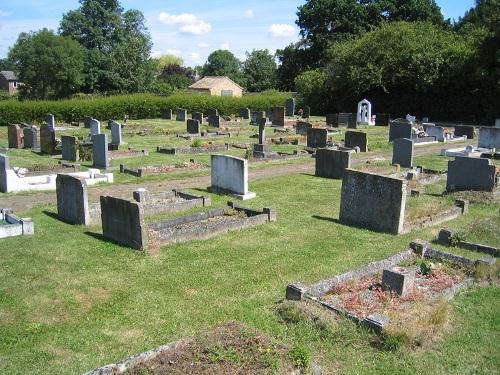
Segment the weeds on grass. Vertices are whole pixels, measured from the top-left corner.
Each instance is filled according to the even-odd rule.
[[[310,350],[306,347],[297,343],[291,350],[288,355],[294,365],[295,366],[304,370],[309,368],[311,364],[311,358],[312,358]]]

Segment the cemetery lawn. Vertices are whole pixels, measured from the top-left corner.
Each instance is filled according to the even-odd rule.
[[[496,283],[473,287],[450,302],[449,322],[435,343],[430,347],[388,350],[381,347],[375,335],[347,320],[328,314],[327,323],[299,315],[279,313],[287,283],[298,281],[312,283],[386,257],[407,248],[410,241],[417,238],[433,240],[441,227],[470,231],[472,238],[482,238],[484,233],[491,245],[498,245],[499,202],[473,202],[468,214],[445,224],[397,236],[341,225],[338,221],[341,182],[297,173],[250,182],[250,190],[257,192],[257,198],[239,204],[255,208],[270,207],[277,209],[279,221],[205,240],[165,246],[150,254],[141,253],[102,240],[99,226],[88,227],[72,226],[56,220],[54,206],[42,205],[20,215],[32,217],[35,222],[35,236],[3,239],[0,248],[0,372],[6,374],[72,374],[86,371],[235,320],[260,330],[303,355],[305,363],[318,362],[325,373],[352,374],[392,373],[403,374],[494,374],[500,367],[500,289]],[[231,197],[211,195],[213,207],[222,206]],[[450,198],[431,198],[449,203]],[[208,194],[205,190],[197,189],[192,192]],[[465,255],[474,256],[472,252],[461,250]],[[438,184],[431,189],[440,190]]]

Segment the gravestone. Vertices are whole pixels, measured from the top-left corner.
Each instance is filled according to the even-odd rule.
[[[90,225],[90,221],[87,186],[85,179],[69,175],[62,174],[58,174],[56,180],[56,191],[57,201],[58,217],[63,221],[71,224],[80,225]]]
[[[93,160],[93,168],[107,169],[109,167],[108,150],[108,143],[107,134],[99,134],[92,136]]]
[[[79,159],[79,154],[78,141],[77,137],[69,136],[63,136],[61,137],[62,149],[62,158],[63,160],[72,161],[78,161]]]
[[[54,129],[47,124],[43,124],[40,128],[40,148],[42,153],[50,154],[51,155],[55,153],[56,142],[55,133]]]
[[[271,152],[271,148],[267,145],[266,146],[265,135],[265,129],[266,121],[265,117],[260,119],[259,128],[259,139],[258,144],[254,144],[253,150],[253,156],[257,158],[264,158],[268,157],[270,152]]]
[[[405,138],[399,138],[394,140],[393,145],[392,165],[398,164],[402,167],[407,168],[413,168],[413,160],[414,144],[413,140]]]
[[[190,134],[200,134],[201,132],[201,128],[200,124],[198,120],[190,119],[188,119],[187,122],[187,132]]]
[[[248,161],[244,159],[231,156],[219,155],[211,155],[211,189],[217,191],[228,192],[235,195],[242,200],[254,198],[255,194],[248,191]]]
[[[187,111],[186,109],[178,108],[176,114],[176,121],[186,121],[187,117]]]
[[[24,147],[23,140],[23,132],[21,128],[17,125],[15,124],[9,124],[8,127],[8,147],[14,149],[19,149]]]
[[[92,117],[87,116],[87,117],[84,118],[84,127],[86,128],[90,128],[91,120],[92,122]]]
[[[55,118],[53,114],[49,114],[46,116],[46,120],[47,124],[51,129],[55,131],[55,125],[56,127]]]
[[[8,156],[1,154],[0,155],[0,192],[8,192],[9,190],[8,182],[8,178],[7,174],[10,169],[10,165]]]
[[[143,250],[147,248],[147,228],[144,222],[144,217],[141,205],[139,203],[108,196],[100,196],[101,213],[101,217],[103,236],[108,239],[125,246],[139,250]]]
[[[207,116],[219,116],[219,114],[218,109],[217,109],[212,108],[207,110]]]
[[[243,118],[244,119],[250,119],[250,109],[248,108],[240,108],[239,111],[239,117]]]
[[[357,127],[357,115],[353,113],[349,113],[347,117],[347,128],[354,129],[358,128]]]
[[[412,125],[415,124],[416,120],[416,116],[413,116],[409,114],[407,114],[405,118],[408,122],[412,124]]]
[[[466,191],[468,190],[492,192],[495,187],[497,175],[495,166],[490,159],[482,158],[460,157],[456,157],[455,160],[448,162],[447,182],[446,191]]]
[[[406,121],[391,121],[389,127],[389,142],[391,142],[396,139],[401,138],[413,139],[412,138],[412,124]]]
[[[468,139],[474,139],[475,132],[474,131],[474,126],[468,126],[462,125],[458,126],[455,126],[454,136],[459,137],[466,136],[467,138]]]
[[[311,109],[310,106],[305,106],[303,110],[302,118],[307,119],[309,118],[311,113]]]
[[[382,276],[382,287],[384,291],[387,290],[396,293],[402,297],[406,297],[412,293],[414,288],[415,276],[416,271],[414,267],[410,267],[406,268],[402,267],[394,267],[391,269],[384,269]]]
[[[445,132],[443,127],[432,125],[426,125],[428,126],[424,126],[424,129],[427,134],[432,137],[435,137],[436,141],[443,142],[445,141]]]
[[[220,120],[220,116],[218,115],[209,115],[208,118],[208,125],[212,127],[220,127],[221,122]]]
[[[101,128],[100,121],[96,120],[97,119],[91,119],[90,124],[90,130],[91,136],[101,134]]]
[[[315,169],[315,176],[336,179],[341,179],[343,176],[346,169],[351,167],[351,156],[353,151],[336,150],[332,149],[325,148],[321,148],[316,150]]]
[[[348,127],[355,128],[356,118],[356,114],[348,113],[339,113],[338,118],[338,126],[341,127]]]
[[[492,127],[481,127],[479,131],[478,147],[491,148],[500,148],[500,128]]]
[[[308,129],[312,128],[314,126],[310,123],[302,121],[298,121],[296,125],[296,134],[304,135],[308,135],[307,134]]]
[[[111,126],[111,144],[114,145],[119,146],[122,142],[122,126],[119,122],[111,121],[110,128]]]
[[[314,128],[309,128],[307,131],[307,147],[312,148],[323,148],[327,147],[328,137],[328,132],[326,129]]]
[[[377,113],[376,115],[375,122],[375,126],[388,126],[390,122],[390,114],[381,113]]]
[[[265,117],[268,118],[271,123],[273,122],[273,109],[269,110],[265,112]]]
[[[285,105],[285,116],[290,116],[288,117],[294,116],[295,112],[295,110],[296,102],[294,98],[290,98],[286,100]]]
[[[370,102],[366,99],[364,99],[358,103],[357,116],[356,122],[360,125],[371,125],[372,110],[372,106]]]
[[[358,146],[360,150],[360,152],[368,152],[368,147],[367,135],[365,132],[351,131],[347,131],[345,134],[345,147],[353,149]]]
[[[254,124],[259,124],[259,120],[262,118],[266,118],[266,114],[265,111],[255,111],[251,112],[251,123]]]
[[[399,234],[403,229],[406,198],[406,190],[407,182],[402,179],[389,177],[350,169],[346,169],[343,177],[341,195],[340,212],[339,219],[341,223],[348,225],[363,227],[377,231]]]
[[[272,116],[272,125],[275,126],[284,127],[285,125],[285,107],[273,107]]]
[[[497,118],[495,122],[495,128],[500,128],[500,118]]]
[[[169,120],[171,120],[173,116],[172,109],[163,109],[162,112],[162,119]]]
[[[339,115],[337,114],[327,114],[326,117],[326,123],[327,127],[333,127],[338,128],[339,126]]]
[[[194,112],[192,115],[192,119],[195,120],[199,121],[200,125],[203,125],[204,123],[204,116],[202,112]]]
[[[33,149],[38,149],[39,145],[38,138],[38,128],[35,126],[30,126],[32,127],[27,127],[23,129],[24,141],[24,147],[27,148]]]

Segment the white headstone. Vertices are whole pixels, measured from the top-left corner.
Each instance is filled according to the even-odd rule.
[[[114,145],[120,145],[122,142],[122,125],[114,121],[112,121],[110,125],[111,129],[111,143]]]
[[[497,118],[495,123],[495,127],[498,128],[500,128],[500,118]]]
[[[373,125],[372,118],[372,106],[370,102],[366,99],[364,99],[358,103],[357,118],[357,124],[362,125]]]
[[[248,160],[232,156],[218,155],[211,155],[211,186],[215,191],[219,190],[226,191],[235,195],[239,198],[244,200],[253,198],[257,195],[248,191]]]
[[[52,130],[55,130],[55,118],[53,114],[48,114],[46,118],[46,121],[49,126]]]
[[[407,114],[405,118],[406,118],[406,120],[410,122],[413,125],[416,121],[416,117],[409,114]]]

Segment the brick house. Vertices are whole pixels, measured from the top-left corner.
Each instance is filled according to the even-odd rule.
[[[193,84],[188,88],[193,91],[203,92],[207,93],[212,96],[224,96],[241,97],[243,93],[243,88],[227,77],[223,76],[216,77],[212,76],[206,76]]]
[[[17,78],[14,73],[15,72],[9,71],[0,71],[0,90],[6,91],[10,94],[12,94],[16,92],[18,88],[19,82]]]

